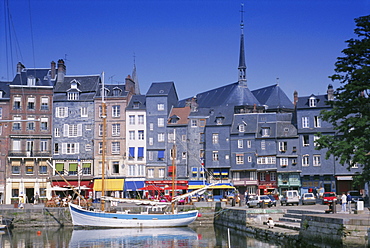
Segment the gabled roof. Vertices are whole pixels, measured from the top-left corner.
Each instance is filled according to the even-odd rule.
[[[100,76],[98,75],[87,75],[85,76],[65,76],[63,82],[59,82],[55,83],[53,100],[56,101],[63,101],[67,99],[67,93],[68,91],[71,87],[71,82],[75,80],[79,82],[78,89],[80,93],[79,101],[92,101],[93,99],[96,95],[98,87],[100,83]]]
[[[105,84],[104,87],[107,91],[107,93],[105,97],[126,97],[128,94],[127,90],[126,92],[125,89],[125,85],[123,84]],[[98,97],[101,97],[101,92],[102,84],[100,84],[98,89],[96,93],[97,98]],[[114,90],[118,90],[121,92],[120,95],[116,96],[113,94]]]
[[[322,108],[327,108],[331,106],[327,104],[326,101],[328,101],[328,96],[326,95],[317,95],[317,96],[312,94],[311,96],[298,97],[298,100],[296,104],[298,110],[299,109],[305,109],[305,108],[309,109]],[[314,107],[310,107],[309,104],[309,99],[311,98],[315,98],[316,100],[316,106]]]
[[[172,108],[172,109],[169,116],[171,117],[168,120],[168,125],[187,125],[188,121],[188,117],[190,113],[191,110],[189,106],[181,108]],[[171,123],[171,119],[173,118],[178,118],[178,119],[177,123]]]
[[[27,86],[28,81],[26,80],[30,77],[34,77],[36,79],[35,86],[49,86],[53,87],[54,83],[50,78],[50,69],[30,68],[23,68],[20,73],[21,74],[16,74],[15,78],[13,80],[10,84],[12,86]]]
[[[270,86],[259,89],[252,91],[253,94],[258,100],[262,105],[266,105],[268,109],[274,109],[272,110],[279,109],[294,109],[294,105],[287,96],[281,88],[276,84],[271,86]]]

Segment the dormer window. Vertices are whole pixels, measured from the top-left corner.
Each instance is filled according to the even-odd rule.
[[[218,125],[222,125],[225,117],[222,115],[221,116],[221,112],[216,118],[216,124]]]
[[[316,97],[313,96],[309,98],[309,106],[312,107],[316,107],[317,103],[317,101]]]
[[[3,98],[4,96],[4,91],[0,90],[0,98]]]
[[[170,117],[170,123],[172,124],[176,124],[179,120],[180,118],[176,115],[174,115]]]
[[[134,102],[133,103],[133,108],[137,109],[138,107],[139,109],[140,103],[141,102],[136,101]]]
[[[270,136],[270,128],[268,127],[262,127],[262,136]]]
[[[120,88],[114,88],[113,91],[113,96],[120,96],[122,91]]]
[[[239,124],[238,128],[239,130],[239,132],[245,132],[245,125],[243,124]]]
[[[27,85],[30,86],[35,86],[36,80],[37,79],[33,76],[31,76],[27,78]]]
[[[79,93],[77,92],[68,92],[68,100],[79,100]]]

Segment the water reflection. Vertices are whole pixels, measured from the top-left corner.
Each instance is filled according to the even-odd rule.
[[[266,241],[259,241],[251,237],[246,236],[244,232],[238,232],[232,229],[229,230],[230,235],[228,235],[228,228],[216,227],[212,226],[202,226],[178,228],[131,229],[102,229],[80,230],[74,230],[71,228],[41,228],[29,229],[17,228],[10,231],[3,232],[0,236],[0,247],[9,248],[26,248],[30,247],[35,248],[65,248],[69,247],[73,248],[96,247],[158,247],[164,248],[169,247],[228,247],[228,241],[232,247],[281,247],[271,244]]]

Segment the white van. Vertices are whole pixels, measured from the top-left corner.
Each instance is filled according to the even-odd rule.
[[[280,202],[281,202],[281,206],[290,204],[294,205],[295,203],[298,207],[300,198],[299,196],[299,192],[296,190],[289,190],[284,192],[283,193]]]

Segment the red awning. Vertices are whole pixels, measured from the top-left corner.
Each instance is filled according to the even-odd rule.
[[[174,189],[177,190],[187,190],[188,188],[188,186],[176,185],[175,185]],[[169,187],[165,187],[164,190],[172,190],[172,186],[167,186]]]
[[[137,190],[141,190],[156,191],[163,191],[163,189],[159,187],[153,185],[149,185],[147,186],[146,186],[142,188],[141,188]]]
[[[71,187],[64,181],[53,181],[52,184],[52,186],[67,187]],[[89,180],[85,181],[80,181],[80,186],[85,186],[92,189],[93,187],[93,183]],[[70,185],[75,186],[73,187],[78,187],[78,182],[77,180],[75,181],[68,181]]]
[[[176,170],[176,167],[174,166],[169,166],[168,168],[168,172],[171,173],[175,170]]]

